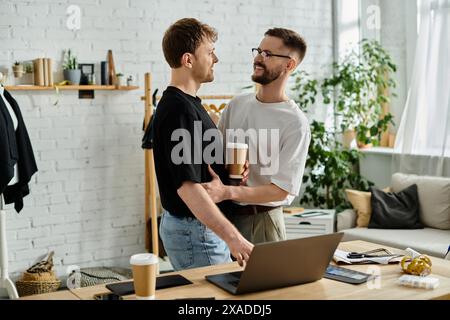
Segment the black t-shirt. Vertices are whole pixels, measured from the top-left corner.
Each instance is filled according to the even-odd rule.
[[[186,180],[198,183],[210,182],[212,179],[203,155],[206,148],[213,142],[220,144],[213,150],[221,150],[221,161],[211,162],[211,167],[220,177],[224,184],[228,184],[228,176],[224,164],[222,140],[215,142],[215,137],[203,142],[203,134],[209,129],[218,130],[201,103],[201,99],[187,94],[175,87],[169,86],[164,92],[156,111],[153,124],[154,134],[154,144],[153,148],[156,172],[162,205],[171,214],[182,217],[194,217],[191,211],[179,196],[177,191]],[[230,200],[217,204],[223,213],[228,214],[231,206]],[[215,157],[215,152],[210,152],[212,145],[204,154],[210,154]],[[189,143],[191,148],[189,153],[189,146],[184,143]],[[172,135],[176,129],[174,136],[172,142]]]

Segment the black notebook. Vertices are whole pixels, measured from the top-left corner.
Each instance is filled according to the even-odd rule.
[[[161,276],[156,278],[156,290],[161,289],[191,284],[193,283],[180,275],[170,275],[166,276]],[[135,293],[133,280],[127,282],[107,284],[105,287],[114,293],[121,296],[130,295]]]

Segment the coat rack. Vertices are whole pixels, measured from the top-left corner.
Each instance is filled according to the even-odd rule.
[[[152,149],[144,149],[145,163],[145,220],[146,228],[145,235],[146,249],[150,250],[150,241],[149,234],[151,229],[152,239],[151,237],[152,247],[152,253],[159,257],[158,225],[157,222],[156,187],[156,183],[154,159]],[[140,98],[143,100],[145,105],[144,124],[144,129],[148,129],[147,128],[153,115],[153,101],[151,91],[151,77],[150,73],[145,73],[145,87],[144,96]]]
[[[0,271],[1,275],[0,280],[0,288],[5,288],[7,291],[10,299],[16,299],[19,297],[15,285],[9,277],[8,272],[8,255],[6,233],[6,213],[4,210],[4,198],[2,194],[0,194]]]

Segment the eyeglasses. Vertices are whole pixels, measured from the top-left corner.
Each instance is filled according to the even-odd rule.
[[[272,57],[278,57],[292,59],[290,56],[283,55],[273,54],[267,51],[262,50],[259,48],[252,48],[252,53],[254,58],[255,57],[259,54],[263,57],[264,60],[269,58]]]

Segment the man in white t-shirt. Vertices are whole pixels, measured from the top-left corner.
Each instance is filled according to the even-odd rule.
[[[254,60],[254,72],[251,79],[261,85],[256,94],[241,95],[233,99],[223,113],[219,125],[224,138],[224,144],[234,142],[246,142],[249,146],[250,172],[246,186],[225,186],[210,168],[214,180],[203,185],[213,200],[219,202],[229,198],[236,203],[236,211],[229,218],[246,238],[253,243],[257,243],[284,240],[286,236],[282,206],[289,206],[299,193],[311,138],[309,123],[306,117],[294,101],[288,98],[285,91],[289,78],[305,56],[307,45],[299,34],[291,30],[280,28],[274,28],[267,31],[258,48],[253,48]]]

